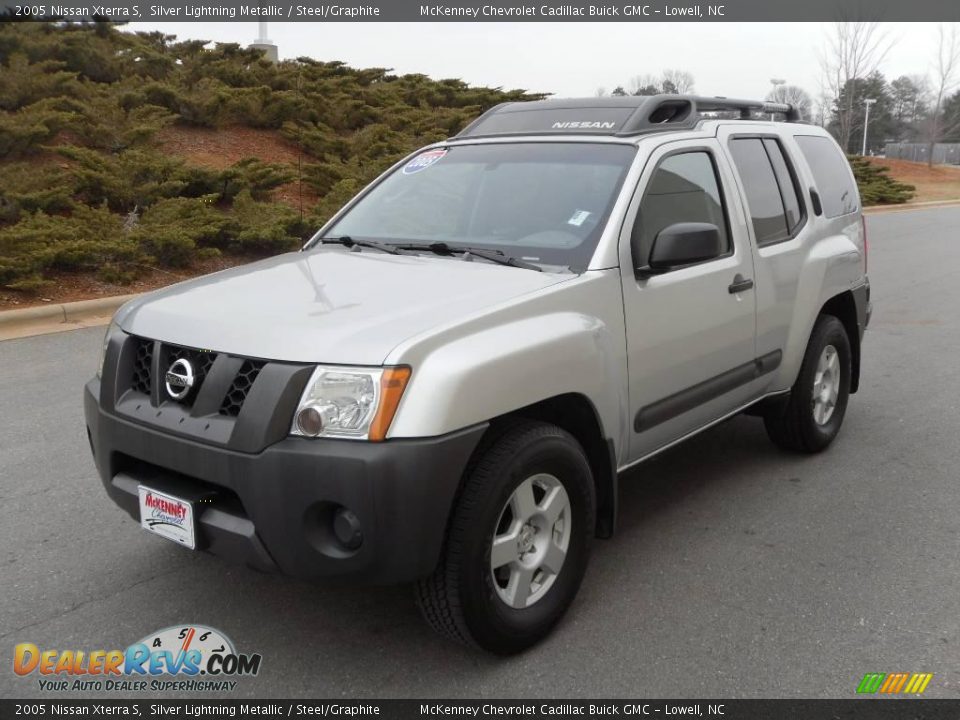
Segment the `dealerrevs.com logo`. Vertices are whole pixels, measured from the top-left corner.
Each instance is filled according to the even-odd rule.
[[[238,653],[229,637],[214,628],[194,624],[169,627],[151,634],[122,650],[77,650],[43,649],[30,642],[15,645],[13,668],[16,674],[24,677],[35,676],[40,690],[53,692],[76,691],[118,692],[155,691],[233,691],[239,677],[257,676],[263,658],[259,653],[248,654]]]

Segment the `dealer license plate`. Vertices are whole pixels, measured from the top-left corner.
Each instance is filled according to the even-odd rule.
[[[196,548],[194,518],[194,509],[192,503],[141,485],[138,487],[141,525],[144,529],[192,549]]]

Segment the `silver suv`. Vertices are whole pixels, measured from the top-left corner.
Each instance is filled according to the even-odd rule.
[[[624,470],[739,412],[760,415],[774,443],[788,451],[821,452],[836,436],[859,380],[861,339],[870,315],[866,238],[854,177],[838,146],[821,128],[797,123],[791,107],[684,95],[511,103],[487,112],[456,137],[413,153],[364,190],[299,251],[173,286],[132,301],[119,310],[105,337],[101,369],[85,390],[86,424],[99,473],[109,496],[147,530],[191,549],[204,550],[260,569],[310,577],[343,576],[362,583],[413,582],[427,621],[445,634],[500,654],[520,651],[546,635],[572,603],[584,574],[593,537],[609,537],[616,527],[618,478]]]

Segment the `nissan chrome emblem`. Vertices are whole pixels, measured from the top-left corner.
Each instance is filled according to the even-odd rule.
[[[170,397],[176,400],[182,400],[187,396],[193,387],[195,380],[194,370],[191,364],[188,360],[181,358],[172,363],[166,373],[165,378],[165,387]]]

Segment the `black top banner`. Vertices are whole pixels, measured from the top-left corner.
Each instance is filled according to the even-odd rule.
[[[86,0],[0,0],[0,6],[16,20],[87,20],[98,17],[131,22],[155,21],[176,22],[216,21],[335,22],[629,22],[883,21],[888,22],[933,21],[960,21],[960,0],[746,0],[717,0],[713,2],[645,0],[638,2],[569,2],[534,0],[489,0],[436,2],[431,0],[353,0],[337,3],[320,3],[307,0],[266,0],[250,2],[235,0],[104,0],[100,3]]]

